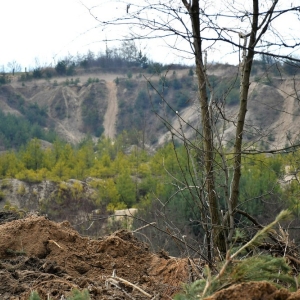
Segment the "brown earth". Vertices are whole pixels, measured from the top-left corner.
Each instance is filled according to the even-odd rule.
[[[0,300],[10,299],[18,300],[28,299],[32,291],[37,291],[42,299],[64,299],[70,295],[72,289],[88,290],[92,299],[171,299],[173,295],[180,291],[183,283],[187,282],[199,272],[191,268],[191,262],[186,258],[181,259],[169,257],[166,253],[150,253],[147,244],[142,243],[135,238],[132,233],[124,230],[118,231],[111,235],[96,240],[81,236],[71,227],[69,222],[54,223],[43,216],[31,215],[19,220],[17,214],[8,212],[0,212]],[[292,294],[284,289],[279,290],[267,282],[250,282],[232,286],[205,299],[208,300],[240,300],[300,300],[300,290]]]
[[[42,216],[33,215],[25,218],[2,223],[0,215],[0,299],[28,299],[31,291],[37,291],[42,299],[62,299],[63,295],[68,297],[71,289],[88,289],[92,299],[143,299],[169,299],[174,293],[178,292],[183,282],[187,282],[189,277],[188,259],[169,258],[166,254],[155,254],[150,252],[147,245],[140,242],[128,231],[119,231],[109,236],[95,240],[81,236],[71,228],[69,222],[55,223]],[[7,217],[2,212],[2,216]]]

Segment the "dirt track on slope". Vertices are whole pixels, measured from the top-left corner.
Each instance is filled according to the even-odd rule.
[[[118,111],[117,94],[117,88],[115,83],[113,82],[107,82],[107,87],[109,91],[108,104],[107,110],[104,117],[104,124],[103,122],[104,130],[104,134],[105,136],[111,138],[109,139],[114,139],[116,134],[116,119]]]

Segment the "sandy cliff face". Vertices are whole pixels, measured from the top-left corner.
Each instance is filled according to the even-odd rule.
[[[113,88],[111,83],[99,79],[95,82],[87,83],[85,76],[81,76],[78,83],[74,84],[70,78],[59,78],[56,80],[46,81],[42,80],[26,82],[22,84],[15,79],[10,85],[1,87],[0,94],[0,107],[4,112],[21,115],[20,107],[17,103],[11,104],[13,98],[21,98],[27,106],[35,103],[40,107],[46,109],[48,117],[47,126],[52,128],[62,137],[69,142],[76,144],[82,140],[88,132],[93,135],[93,124],[88,124],[94,119],[98,122],[103,123],[104,118],[108,105],[108,89]],[[69,83],[65,83],[68,79]]]
[[[136,73],[131,80],[137,83],[133,85],[136,90],[131,92],[129,100],[128,91],[120,89],[115,82],[116,78],[126,81],[127,77],[121,74],[114,73],[81,74],[72,78],[54,78],[49,81],[39,80],[22,83],[16,78],[8,85],[0,86],[0,109],[7,113],[22,115],[18,101],[14,101],[14,97],[21,97],[27,105],[38,103],[39,107],[46,108],[48,117],[47,126],[53,127],[58,134],[68,141],[76,144],[82,140],[88,133],[92,135],[104,133],[107,137],[113,138],[124,130],[136,130],[144,132],[144,136],[155,134],[154,145],[160,145],[169,139],[170,135],[162,124],[162,120],[153,116],[152,107],[148,105],[141,122],[141,128],[136,128],[134,113],[127,117],[127,122],[123,123],[125,111],[128,115],[135,106],[134,101],[141,89],[141,84],[146,84],[146,78]],[[248,109],[244,134],[245,141],[259,141],[258,147],[283,147],[299,140],[300,110],[299,101],[300,79],[292,77],[272,78],[271,82],[267,80],[261,75],[258,81],[258,76],[252,78],[250,88]],[[179,132],[183,130],[185,136],[189,138],[195,136],[195,130],[200,128],[199,116],[200,110],[195,89],[190,89],[188,105],[168,115],[167,121],[172,125],[175,131]],[[218,105],[216,112],[221,108],[227,121],[218,121],[219,130],[225,144],[232,142],[238,111],[237,103],[224,106],[223,99],[220,97],[214,100]],[[219,81],[224,79],[233,78],[237,75],[238,69],[231,66],[223,66],[208,70],[209,76],[215,76]],[[176,76],[179,81],[187,74],[187,70],[176,70]],[[157,81],[159,77],[146,75],[148,81]],[[171,97],[175,97],[181,90],[170,91]],[[171,83],[174,74],[170,71],[167,75]],[[130,109],[124,110],[121,105],[130,105]],[[191,77],[190,80],[196,84],[196,79]],[[77,77],[78,82],[74,84]]]
[[[0,210],[4,209],[9,210],[20,209],[27,212],[32,211],[40,211],[53,219],[60,221],[64,220],[68,220],[74,224],[79,223],[84,220],[85,221],[90,217],[89,215],[96,207],[95,200],[97,196],[96,190],[91,187],[88,182],[71,179],[65,182],[54,182],[46,180],[34,183],[22,181],[15,179],[4,179],[0,181],[2,197],[0,201]]]

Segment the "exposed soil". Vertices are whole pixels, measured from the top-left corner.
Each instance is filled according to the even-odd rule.
[[[111,138],[109,139],[114,139],[116,134],[116,118],[118,111],[117,94],[117,90],[116,86],[114,82],[107,82],[107,87],[109,91],[108,106],[106,113],[105,113],[103,126],[105,130],[104,129],[104,134],[105,136]]]
[[[19,81],[19,76],[15,76],[9,86],[10,94],[20,94],[29,103],[37,103],[42,107],[47,107],[49,117],[57,133],[66,141],[77,144],[85,137],[86,133],[83,129],[82,108],[82,103],[86,97],[90,87],[86,84],[89,79],[98,79],[105,82],[109,97],[97,97],[99,107],[91,106],[97,110],[103,120],[104,135],[113,139],[117,133],[116,122],[118,115],[118,100],[116,87],[114,82],[116,78],[127,79],[126,74],[121,72],[109,73],[99,69],[91,69],[88,74],[81,70],[73,77],[81,81],[77,85],[65,86],[65,81],[71,77],[54,77],[47,81],[43,79],[24,82]],[[271,148],[282,148],[299,140],[300,110],[298,103],[300,82],[298,77],[272,78],[272,82],[265,82],[264,74],[259,74],[261,81],[256,83],[255,78],[251,78],[250,98],[245,128],[245,137],[253,138],[257,131],[257,138],[265,137],[261,140]],[[179,111],[179,119],[177,115],[169,121],[176,132],[183,130],[186,138],[189,138],[195,134],[195,128],[199,128],[199,108],[196,94],[192,93],[190,105]],[[235,121],[223,124],[225,129],[224,142],[228,143],[234,138],[235,122],[238,112],[236,105],[226,107],[226,119]],[[208,75],[214,75],[218,77],[235,77],[238,73],[238,67],[232,66],[213,65],[208,68]],[[154,132],[158,142],[157,147],[170,139],[170,133],[166,131],[164,126],[160,127],[161,121],[157,117],[149,130]],[[10,104],[3,92],[0,96],[0,108],[5,112],[20,116],[20,112]],[[176,70],[176,76],[180,78],[188,74],[188,69]],[[158,81],[161,76],[145,73],[146,79]],[[133,78],[139,77],[138,81],[145,81],[144,76],[140,77],[140,73],[134,73]],[[174,73],[170,70],[162,75],[170,78]],[[125,124],[123,129],[128,129]],[[191,125],[185,125],[186,121]]]
[[[0,212],[0,300],[13,299],[28,299],[32,291],[37,291],[42,299],[64,299],[70,295],[72,289],[88,290],[92,299],[171,299],[173,295],[180,291],[182,284],[195,277],[200,272],[191,267],[191,262],[186,258],[181,259],[169,257],[165,252],[155,254],[150,252],[147,244],[142,243],[135,238],[132,233],[124,230],[118,231],[111,235],[96,240],[81,236],[71,227],[69,222],[54,223],[43,216],[33,215],[20,219],[17,213]],[[210,297],[206,300],[223,300],[227,299],[236,300],[242,299],[247,300],[300,300],[300,290],[292,294],[284,289],[279,290],[267,282],[247,282],[222,290]]]
[[[0,299],[28,299],[31,291],[37,291],[42,298],[61,299],[62,295],[66,297],[70,294],[70,290],[76,288],[80,290],[88,289],[92,299],[134,299],[169,299],[174,293],[178,292],[183,282],[187,282],[189,277],[188,259],[169,258],[166,254],[155,254],[150,252],[147,245],[140,242],[128,231],[119,231],[112,235],[96,240],[81,236],[71,228],[69,222],[55,223],[42,216],[33,215],[22,219],[16,219],[16,215],[0,213]],[[139,287],[141,291],[131,285]],[[10,218],[10,222],[5,222]]]
[[[273,130],[276,134],[276,141],[279,147],[283,148],[287,144],[289,147],[291,143],[291,137],[299,141],[299,128],[300,124],[299,113],[300,112],[299,105],[299,93],[300,85],[299,80],[295,81],[291,80],[283,80],[278,88],[278,92],[284,100],[282,104],[282,108],[280,112],[280,117],[277,121],[272,124]],[[281,128],[281,130],[276,130],[276,128]]]

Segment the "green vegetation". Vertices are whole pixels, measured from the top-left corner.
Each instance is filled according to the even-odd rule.
[[[174,116],[176,110],[180,110],[191,104],[195,98],[194,89],[196,82],[192,76],[185,75],[178,78],[175,72],[171,77],[162,76],[157,80],[151,80],[151,82],[145,82],[132,79],[122,79],[118,78],[117,83],[119,111],[117,122],[117,132],[121,132],[125,127],[130,132],[141,132],[140,137],[135,133],[136,140],[133,141],[133,144],[139,144],[143,148],[145,141],[148,143],[153,143],[157,142],[157,136],[156,132],[158,126],[164,127],[163,122],[157,125],[157,114],[164,119],[168,120]]]
[[[55,69],[58,75],[64,75],[71,76],[75,74],[75,63],[69,60],[60,60],[55,67]]]
[[[103,125],[103,120],[107,105],[100,105],[98,99],[100,98],[105,99],[108,92],[105,84],[103,83],[100,85],[92,85],[88,93],[85,97],[82,103],[82,116],[84,127],[84,131],[97,137],[100,137],[104,130]],[[92,79],[90,77],[87,84],[91,84],[94,82],[99,82],[99,79]]]
[[[98,83],[99,82],[99,78],[88,78],[87,83],[86,81],[86,85],[88,85],[92,83]]]
[[[83,71],[88,72],[92,69],[103,70],[110,72],[114,71],[123,72],[127,74],[128,79],[132,79],[133,73],[135,71],[146,72],[151,74],[155,74],[159,75],[168,70],[172,67],[172,69],[182,69],[186,66],[178,65],[163,65],[163,64],[151,61],[142,51],[137,48],[134,41],[123,41],[120,46],[112,48],[107,48],[104,54],[100,52],[96,54],[89,50],[85,55],[68,56],[58,61],[54,67],[41,67],[39,64],[30,70],[25,70],[25,73],[20,73],[18,79],[23,82],[35,79],[46,79],[48,80],[55,76],[73,76]],[[3,71],[0,77],[0,85],[6,84],[10,82],[10,77]],[[188,74],[192,76],[192,70],[190,70]],[[12,66],[10,70],[12,73]]]
[[[6,251],[5,251],[7,255],[14,256],[21,256],[26,255],[26,252],[23,250],[18,250],[6,249]]]
[[[226,104],[230,105],[234,105],[238,103],[239,101],[239,90],[240,82],[238,77],[234,78],[230,77],[226,78],[221,78],[213,75],[208,77],[211,83],[211,87],[214,93],[215,99],[220,102],[226,102]],[[208,91],[210,95],[210,90],[208,90]]]
[[[202,219],[197,209],[198,201],[197,189],[191,190],[184,189],[183,182],[194,186],[194,180],[189,165],[186,149],[182,146],[175,147],[171,144],[162,147],[154,154],[150,155],[144,150],[136,146],[132,147],[132,140],[128,132],[123,132],[113,144],[108,138],[100,138],[97,144],[88,139],[75,148],[69,144],[56,140],[51,148],[43,150],[39,140],[33,139],[18,151],[6,152],[0,156],[0,179],[15,178],[28,182],[40,182],[47,179],[58,184],[58,192],[53,197],[43,204],[43,209],[50,215],[56,211],[55,207],[71,207],[75,210],[80,208],[83,202],[92,209],[99,208],[104,212],[133,207],[139,208],[139,214],[146,220],[151,221],[154,213],[162,205],[167,212],[167,216],[176,228],[188,228],[189,236],[201,236],[204,232],[198,220]],[[300,154],[296,153],[273,157],[262,155],[246,156],[243,161],[242,178],[240,185],[240,209],[245,210],[251,214],[268,220],[282,207],[290,207],[296,215],[300,213],[300,204],[299,200],[300,188],[296,181],[283,188],[279,185],[278,181],[283,174],[283,165],[297,166],[297,158]],[[224,177],[218,178],[217,192],[221,210],[225,205],[225,191],[223,187]],[[95,188],[95,194],[87,201],[85,197],[84,187],[80,182],[84,182],[87,178],[92,178],[90,185]],[[178,250],[172,244],[165,246],[167,251],[178,255]],[[19,185],[18,192],[20,196],[25,195],[26,191],[24,185]],[[158,238],[153,241],[153,247],[158,247],[164,242]],[[245,217],[239,216],[239,222],[251,225]],[[5,180],[2,187],[4,201],[6,184]],[[146,227],[145,232],[151,236],[152,229]],[[65,183],[71,178],[78,181],[71,183]],[[163,226],[164,221],[159,219],[158,226]],[[197,156],[197,150],[189,155]],[[135,223],[137,227],[142,224]],[[175,185],[174,178],[178,181]]]
[[[0,191],[0,201],[4,200],[5,198],[5,194],[1,189]],[[2,187],[1,186],[1,188],[2,188]]]
[[[189,285],[185,285],[183,293],[175,296],[175,300],[187,300],[202,299],[220,290],[238,283],[254,281],[267,281],[276,285],[279,287],[285,287],[289,286],[292,291],[296,290],[298,285],[291,272],[291,268],[283,257],[274,257],[271,255],[256,255],[248,257],[243,255],[246,249],[253,248],[257,245],[257,241],[267,237],[268,234],[272,232],[273,227],[281,221],[287,219],[290,214],[288,211],[282,211],[273,222],[267,225],[261,230],[248,242],[238,249],[232,249],[227,253],[225,261],[219,264],[216,274],[212,275],[210,268],[206,265],[205,272],[205,278],[196,281]]]
[[[35,137],[41,139],[51,142],[56,138],[56,134],[51,130],[45,130],[44,127],[51,128],[51,123],[47,113],[47,107],[40,106],[36,103],[30,103],[26,102],[22,95],[17,93],[11,88],[8,86],[2,86],[0,92],[7,97],[7,101],[10,107],[21,113],[21,116],[16,114],[6,114],[0,110],[0,145],[6,149],[18,148],[23,145],[31,139]]]
[[[32,291],[34,292],[31,292],[29,299],[30,300],[41,300],[41,299],[36,291]]]
[[[4,73],[0,75],[0,85],[6,84],[11,82],[10,81],[10,80],[8,76]]]
[[[77,86],[80,81],[80,79],[78,78],[76,78],[75,81],[72,77],[69,81],[68,77],[63,84],[63,85],[68,86],[73,85]],[[54,80],[54,84],[52,85],[56,86],[58,85],[56,80],[55,82]]]
[[[19,148],[33,138],[37,138],[52,142],[56,139],[56,134],[52,130],[48,131],[45,131],[42,126],[47,121],[43,117],[45,111],[39,108],[36,104],[28,105],[28,108],[24,108],[24,112],[27,116],[28,120],[21,116],[17,116],[10,114],[4,114],[0,109],[0,146],[2,146],[6,149]]]
[[[73,289],[70,297],[66,298],[68,300],[89,300],[92,298],[90,298],[88,290],[83,290],[81,291],[77,289]],[[40,296],[39,295],[36,291],[32,291],[28,300],[41,300]],[[49,298],[50,300],[52,299],[50,298]]]
[[[73,292],[72,293],[71,297],[67,298],[67,300],[89,300],[90,298],[88,290],[78,291],[80,290],[75,289],[71,291]]]

